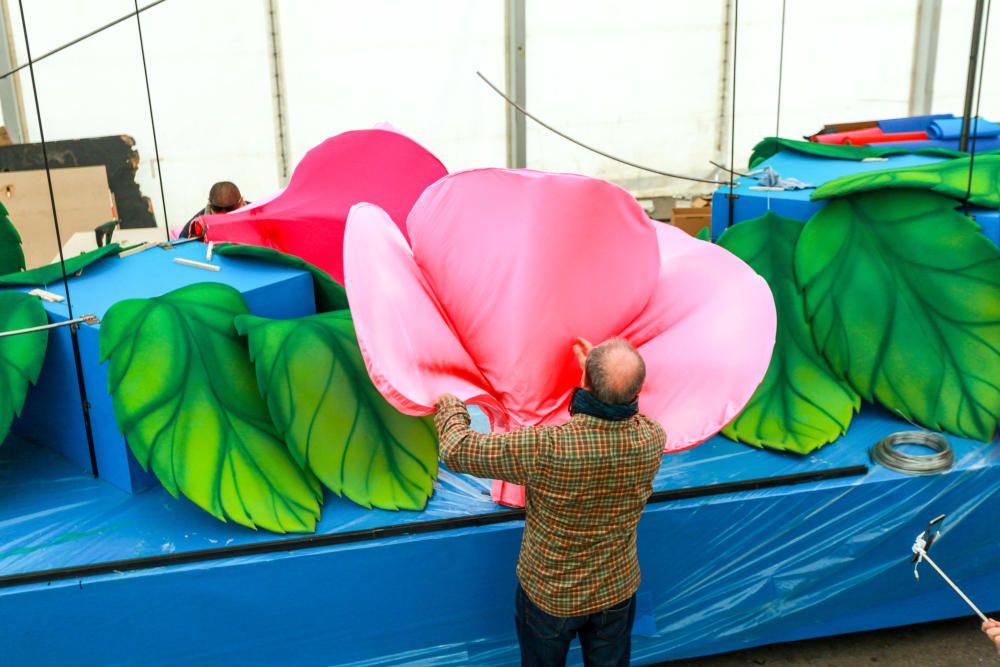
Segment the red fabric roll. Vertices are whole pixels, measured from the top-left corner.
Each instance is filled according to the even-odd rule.
[[[860,138],[850,140],[846,143],[853,145],[865,145],[870,144],[903,141],[911,141],[928,140],[929,136],[927,132],[921,131],[911,131],[909,132],[885,133],[880,136],[867,136]]]
[[[876,127],[842,132],[814,135],[811,140],[818,143],[829,144],[841,144],[850,143],[855,145],[859,145],[863,138],[876,137],[883,135],[882,129]]]

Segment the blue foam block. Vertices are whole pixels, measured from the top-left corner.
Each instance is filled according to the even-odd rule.
[[[783,177],[793,177],[811,185],[818,186],[840,177],[856,173],[935,163],[946,158],[908,154],[891,156],[885,161],[866,162],[823,158],[787,150],[782,150],[756,167],[772,166]],[[733,224],[760,216],[769,210],[786,217],[806,221],[826,203],[810,200],[813,189],[777,191],[751,190],[758,184],[754,178],[739,178],[733,194],[738,195],[734,207]],[[728,187],[721,187],[713,194],[712,211],[712,236],[717,239],[728,225]]]
[[[889,156],[886,161],[863,162],[822,158],[789,151],[783,151],[762,162],[758,167],[770,165],[784,177],[793,177],[810,184],[818,186],[842,176],[870,171],[935,163],[949,158],[915,155]],[[764,191],[749,189],[757,184],[753,178],[740,178],[734,192],[737,196],[734,207],[733,224],[764,215],[769,210],[780,215],[805,222],[825,204],[825,200],[814,201],[810,199],[813,190]],[[721,187],[713,194],[712,207],[712,236],[715,240],[723,233],[728,225],[728,187]],[[1000,215],[997,211],[980,208],[971,208],[970,212],[981,226],[983,233],[992,241],[1000,247]]]
[[[983,233],[998,246],[1000,246],[1000,211],[974,208],[970,208],[970,213],[975,220],[982,228]]]
[[[220,282],[231,285],[242,293],[252,314],[278,319],[303,316],[315,313],[312,278],[308,272],[246,258],[215,255],[212,263],[222,268],[218,273],[173,263],[175,256],[204,262],[205,244],[191,243],[168,250],[156,248],[125,258],[111,257],[86,268],[81,276],[69,280],[74,315],[92,314],[102,317],[112,305],[124,299],[153,297],[197,282]],[[83,422],[80,394],[69,329],[61,328],[51,332],[45,363],[38,385],[30,390],[21,417],[14,423],[13,432],[54,449],[85,470],[91,470],[90,454]],[[140,468],[117,429],[110,397],[107,392],[106,365],[99,363],[99,327],[80,327],[78,337],[84,382],[90,407],[90,417],[99,476],[125,490],[134,492],[155,483],[155,479]],[[50,321],[59,321],[69,318],[66,302],[45,304]],[[47,290],[65,296],[62,283],[53,283]]]

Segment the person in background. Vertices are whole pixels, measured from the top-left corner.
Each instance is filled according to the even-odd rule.
[[[203,215],[227,213],[247,205],[238,187],[234,183],[227,181],[214,183],[210,190],[207,205],[193,216],[185,225],[180,233],[178,238],[187,238],[201,236],[204,232],[204,225],[197,221]]]
[[[435,421],[439,435],[441,459],[451,470],[526,486],[526,519],[517,571],[515,622],[523,666],[564,665],[571,641],[578,636],[587,666],[624,666],[629,664],[636,591],[641,581],[636,546],[636,527],[652,489],[652,482],[662,460],[666,434],[657,422],[639,414],[637,398],[645,378],[645,365],[639,353],[624,339],[613,339],[594,347],[581,338],[573,348],[583,372],[582,387],[575,389],[569,409],[572,418],[564,425],[530,427],[496,435],[472,432],[467,407],[453,395],[439,397]]]
[[[999,654],[1000,652],[1000,622],[990,619],[982,624],[982,629],[983,631],[991,641],[993,641]]]

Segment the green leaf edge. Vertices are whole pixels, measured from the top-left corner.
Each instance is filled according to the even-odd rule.
[[[744,221],[727,230],[719,237],[717,244],[740,258],[766,281],[778,306],[778,323],[777,340],[782,342],[786,338],[799,349],[809,361],[823,372],[829,380],[837,385],[850,400],[851,411],[845,423],[832,414],[831,410],[794,389],[789,390],[827,416],[831,424],[838,425],[836,431],[826,432],[823,438],[807,443],[790,438],[789,443],[767,441],[757,432],[750,434],[740,428],[740,421],[746,411],[755,408],[763,388],[772,393],[781,381],[777,380],[769,386],[769,380],[774,370],[780,366],[785,386],[791,386],[787,381],[788,367],[784,359],[773,356],[764,378],[741,412],[721,431],[722,435],[734,441],[757,447],[803,455],[808,454],[835,441],[847,431],[854,416],[860,409],[861,397],[844,378],[838,377],[815,345],[809,321],[805,317],[804,303],[799,304],[803,315],[801,325],[811,350],[802,350],[796,335],[783,332],[788,309],[775,294],[775,288],[771,280],[759,273],[754,259],[773,245],[766,242],[758,250],[754,257],[744,257],[732,247],[734,238],[750,233],[763,233],[770,239],[777,230],[768,227],[762,232],[757,232],[755,226],[794,225],[799,228],[794,241],[787,271],[793,289],[801,301],[802,293],[795,277],[794,264],[794,249],[804,224],[802,221],[778,215],[769,211],[762,216]]]
[[[16,361],[7,359],[7,355],[0,354],[0,367],[5,365],[13,367],[14,375],[24,382],[23,398],[15,404],[10,395],[0,396],[0,446],[6,440],[15,419],[20,415],[27,397],[28,387],[36,385],[44,365],[45,353],[48,343],[48,329],[9,338],[0,339],[0,351],[5,347],[5,342],[17,340],[17,345],[24,345],[26,341],[35,341],[35,357],[25,360],[23,354],[18,355],[23,365],[15,365]],[[13,301],[13,306],[8,305],[0,310],[0,331],[34,327],[48,324],[48,316],[41,302],[37,297],[17,291],[0,291],[0,302]],[[18,313],[22,307],[27,312]],[[2,405],[11,400],[6,407]],[[13,319],[20,314],[21,318]]]
[[[336,281],[327,273],[318,267],[296,256],[273,249],[260,246],[245,245],[230,243],[223,243],[216,246],[214,251],[222,255],[246,257],[263,261],[306,270],[312,274],[314,285],[314,293],[317,313],[322,313],[348,309],[349,306],[345,288]]]
[[[289,426],[280,424],[271,407],[270,393],[266,376],[269,373],[258,364],[259,346],[253,344],[254,332],[275,323],[288,323],[288,320],[273,320],[252,315],[239,315],[234,322],[238,332],[250,340],[249,346],[251,357],[255,364],[258,387],[267,404],[276,428],[283,438],[297,463],[319,477],[318,473],[312,469],[307,461],[302,461],[299,454],[289,444],[287,435]],[[368,509],[376,508],[390,511],[403,510],[423,511],[433,492],[433,481],[439,477],[438,459],[436,456],[431,463],[433,468],[426,471],[431,484],[430,490],[413,505],[398,504],[394,507],[376,505],[353,497],[343,489],[323,483],[328,488],[337,495]],[[366,373],[362,378],[352,363],[344,361],[343,356],[347,353],[338,340],[338,350],[335,355],[348,374],[354,378],[352,385],[368,383],[376,400],[384,400]],[[353,319],[348,311],[343,309],[295,319],[305,326],[318,326],[307,321],[322,316],[339,316],[350,322],[353,331]],[[422,422],[436,441],[436,432],[431,417],[411,418]],[[397,438],[391,434],[381,420],[375,420],[380,433],[398,442]],[[358,394],[358,405],[362,402],[369,403],[374,399],[363,391]],[[282,343],[287,342],[287,336]]]

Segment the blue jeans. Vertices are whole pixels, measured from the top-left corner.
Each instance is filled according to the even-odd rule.
[[[606,609],[582,616],[568,617],[556,617],[545,612],[535,605],[518,584],[516,595],[515,620],[520,647],[522,667],[564,666],[572,639],[579,634],[585,667],[627,667],[630,657],[631,633],[636,611],[635,595]]]

